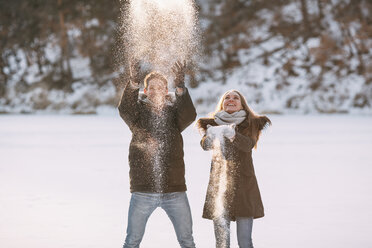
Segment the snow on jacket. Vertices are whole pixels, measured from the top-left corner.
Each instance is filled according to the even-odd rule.
[[[130,192],[138,192],[165,193],[186,191],[185,176],[185,167],[183,157],[183,141],[181,132],[195,120],[196,116],[196,111],[186,87],[182,95],[174,94],[168,94],[165,106],[161,112],[157,112],[153,109],[153,105],[144,94],[139,94],[139,88],[127,83],[123,93],[121,101],[118,108],[121,117],[129,127],[132,133],[132,137],[129,149],[130,183]]]
[[[264,209],[252,161],[252,150],[256,144],[255,135],[252,135],[252,126],[256,128],[255,133],[261,131],[270,121],[267,117],[262,116],[250,121],[246,118],[243,122],[236,127],[236,134],[233,142],[225,138],[225,142],[224,156],[226,160],[228,178],[227,188],[224,197],[225,218],[235,221],[237,217],[248,217],[259,218],[264,216]],[[215,215],[216,201],[216,191],[215,189],[219,187],[217,177],[219,172],[216,165],[219,161],[212,159],[211,166],[211,171],[203,213],[203,218],[214,219],[220,217]],[[213,118],[200,118],[197,123],[198,128],[205,134],[207,130],[207,125],[218,126]],[[204,135],[201,141],[201,145],[204,150],[209,150],[213,149],[213,141],[209,136]]]

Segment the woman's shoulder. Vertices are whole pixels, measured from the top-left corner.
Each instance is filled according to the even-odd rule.
[[[214,118],[201,118],[197,120],[196,125],[197,128],[202,131],[206,131],[207,130],[207,126],[209,125],[213,126],[217,126],[218,125],[214,120]]]
[[[272,125],[271,121],[267,116],[261,115],[263,116],[255,116],[252,118],[247,118],[239,125],[244,129],[249,127],[253,127],[252,126],[259,131],[260,131],[266,128],[271,125]]]
[[[265,129],[266,128],[271,125],[272,125],[271,121],[268,117],[263,115],[264,116],[258,116],[255,121],[258,129],[261,130]]]

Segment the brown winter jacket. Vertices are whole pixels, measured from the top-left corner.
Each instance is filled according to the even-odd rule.
[[[231,220],[235,221],[237,217],[248,217],[259,218],[264,216],[264,209],[252,161],[252,150],[256,143],[256,139],[248,133],[252,133],[252,122],[250,123],[247,118],[240,124],[236,128],[236,134],[233,142],[225,138],[225,148],[223,154],[227,161],[228,173],[227,181],[228,179],[227,189],[224,195],[225,202],[224,206],[226,210],[225,216]],[[212,159],[211,166],[211,173],[203,213],[203,218],[212,219],[219,217],[215,215],[215,211],[216,188],[218,188],[218,181],[215,177],[221,172],[216,171],[218,161]],[[197,125],[201,131],[205,134],[207,129],[207,125],[218,126],[213,118],[202,118],[198,120]],[[254,126],[260,131],[271,122],[267,117],[263,116],[251,121],[255,121]],[[204,150],[211,150],[213,147],[213,142],[210,137],[204,135],[201,141],[201,145]]]
[[[120,115],[129,127],[132,133],[132,137],[129,149],[130,183],[130,188],[131,192],[136,192],[165,193],[186,191],[185,176],[185,167],[183,157],[183,141],[181,132],[195,120],[196,116],[196,112],[186,87],[182,95],[174,94],[172,98],[170,94],[167,95],[167,101],[166,105],[160,113],[155,112],[151,103],[144,94],[139,94],[139,88],[127,83],[123,93],[121,101],[118,108]]]

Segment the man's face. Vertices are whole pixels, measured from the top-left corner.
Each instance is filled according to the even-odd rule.
[[[144,92],[147,96],[150,101],[155,103],[156,104],[160,104],[164,102],[165,98],[165,97],[168,93],[168,89],[166,84],[161,80],[156,78],[149,80],[147,88],[144,89]]]

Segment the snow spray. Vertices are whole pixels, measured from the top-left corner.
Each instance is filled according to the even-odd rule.
[[[222,126],[208,126],[207,132],[207,136],[213,140],[213,148],[212,153],[213,167],[211,173],[212,184],[214,187],[210,189],[213,191],[213,195],[215,195],[215,202],[213,203],[214,209],[213,216],[218,217],[224,216],[225,212],[225,198],[224,196],[226,192],[228,180],[227,179],[227,162],[224,156],[225,145],[224,142],[224,137],[223,133],[225,128],[229,127],[224,125]]]
[[[169,84],[174,78],[172,68],[176,61],[185,61],[190,65],[199,54],[199,32],[197,22],[197,15],[194,0],[119,0],[122,4],[121,13],[121,21],[120,30],[121,36],[118,54],[119,58],[119,66],[133,64],[137,62],[146,67],[148,71],[157,71],[164,75]],[[150,131],[153,136],[149,151],[146,155],[151,159],[153,166],[153,179],[156,192],[163,192],[164,178],[164,171],[162,158],[162,154],[166,149],[168,144],[161,140],[169,134],[165,133],[168,128],[164,125],[164,121],[167,117],[165,112],[156,103],[157,108],[152,114],[152,121],[153,125]]]
[[[224,196],[226,192],[227,188],[227,162],[223,155],[222,149],[224,148],[223,136],[221,133],[219,138],[215,138],[213,142],[213,153],[212,157],[214,162],[214,173],[217,174],[211,177],[216,181],[212,184],[217,186],[215,190],[216,198],[215,196],[214,211],[214,216],[224,216],[225,212],[225,201]]]
[[[163,121],[165,117],[165,113],[161,110],[155,110],[152,112],[151,119],[153,120],[152,133],[154,136],[150,145],[149,153],[145,155],[149,156],[152,161],[152,165],[153,165],[152,169],[153,177],[154,188],[156,192],[163,192],[163,186],[165,182],[164,173],[164,165],[163,167],[164,162],[161,155],[167,149],[166,146],[167,144],[162,140],[167,134],[164,132],[167,130],[165,122]]]
[[[199,55],[199,31],[197,23],[197,15],[194,0],[130,0],[123,3],[122,14],[122,23],[121,28],[123,46],[125,50],[126,62],[141,61],[150,65],[151,70],[155,70],[164,74],[168,79],[173,77],[171,68],[176,61],[185,61],[190,64],[195,56]]]
[[[207,130],[207,136],[213,139],[213,148],[212,152],[213,166],[210,177],[212,181],[211,182],[212,187],[207,190],[211,190],[213,192],[208,192],[215,196],[212,204],[213,208],[213,213],[214,219],[216,219],[218,224],[216,232],[220,233],[218,242],[220,243],[221,247],[228,247],[227,243],[228,243],[229,224],[229,220],[226,215],[226,207],[230,203],[226,202],[226,196],[228,189],[234,187],[234,168],[231,168],[235,165],[231,161],[228,163],[225,155],[226,151],[225,142],[224,132],[228,129],[232,129],[236,128],[229,125],[224,125],[220,126],[209,126]]]

